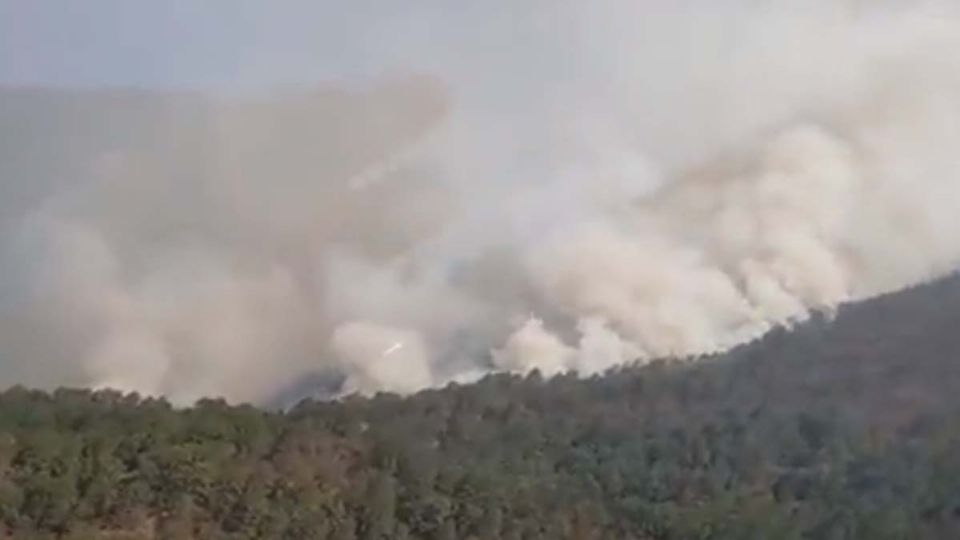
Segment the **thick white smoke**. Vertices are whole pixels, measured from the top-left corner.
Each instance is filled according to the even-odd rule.
[[[545,7],[555,25],[568,66],[520,82],[514,94],[497,70],[464,73],[478,44],[462,43],[464,61],[449,69],[415,46],[436,77],[383,81],[366,90],[331,90],[247,103],[190,98],[110,98],[90,108],[88,129],[114,114],[117,124],[102,128],[102,145],[70,133],[76,110],[29,144],[53,139],[37,161],[64,162],[34,196],[1,205],[0,374],[7,383],[104,385],[168,396],[181,402],[212,394],[264,403],[304,389],[300,381],[317,376],[341,383],[336,392],[410,391],[495,370],[598,373],[624,362],[719,351],[837,305],[940,276],[960,265],[960,22],[948,2],[865,4],[810,1],[803,8],[743,1],[662,9],[645,2]],[[5,173],[2,182],[28,182],[33,168]],[[140,111],[123,117],[121,105]]]

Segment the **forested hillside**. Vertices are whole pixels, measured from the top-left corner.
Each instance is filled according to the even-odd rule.
[[[951,279],[844,308],[833,321],[820,319],[714,358],[626,368],[595,378],[492,375],[475,384],[427,391],[405,398],[390,394],[332,402],[304,401],[285,414],[210,399],[180,411],[162,401],[108,391],[59,390],[51,394],[15,387],[0,395],[0,533],[15,538],[81,538],[562,539],[624,538],[643,539],[880,539],[957,538],[960,526],[960,279]]]

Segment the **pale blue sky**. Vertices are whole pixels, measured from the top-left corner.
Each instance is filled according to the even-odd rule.
[[[466,85],[471,78],[513,75],[514,83],[527,78],[561,75],[563,57],[556,54],[568,40],[556,8],[562,3],[536,0],[525,2],[453,2],[438,0],[201,0],[0,0],[0,83],[21,85],[182,87],[232,90],[289,84],[306,84],[319,80],[362,76],[409,69],[443,72]]]
[[[366,39],[356,33],[364,30],[364,0],[339,6],[332,3],[295,0],[272,2],[249,0],[143,0],[0,0],[0,78],[6,83],[72,85],[196,86],[212,87],[267,83],[308,82],[312,78],[364,70],[367,59],[364,50]]]

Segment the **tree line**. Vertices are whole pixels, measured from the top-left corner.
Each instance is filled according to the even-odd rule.
[[[0,393],[0,538],[145,539],[514,539],[755,539],[759,540],[955,538],[960,534],[960,344],[955,329],[960,311],[960,284],[950,280],[846,308],[832,318],[819,317],[791,331],[776,330],[762,340],[713,358],[659,362],[621,368],[596,377],[493,374],[472,385],[452,385],[405,397],[389,394],[329,401],[307,399],[285,412],[205,398],[189,408],[175,408],[164,400],[107,390],[58,389],[52,393],[15,387]]]

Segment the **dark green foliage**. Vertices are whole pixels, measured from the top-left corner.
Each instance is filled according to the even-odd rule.
[[[955,329],[960,313],[960,283],[951,280],[846,309],[833,321],[814,321],[793,332],[777,331],[761,341],[716,358],[626,368],[593,378],[492,375],[476,384],[425,391],[406,399],[388,395],[331,402],[306,400],[284,414],[207,399],[181,411],[159,400],[105,391],[59,390],[51,394],[13,387],[0,395],[0,538],[306,539],[636,539],[899,539],[960,537],[960,343]]]

